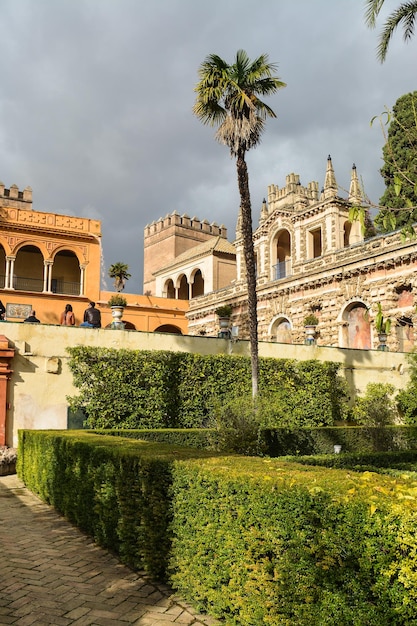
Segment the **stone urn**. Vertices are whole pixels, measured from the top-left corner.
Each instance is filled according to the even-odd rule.
[[[316,325],[307,325],[303,328],[305,328],[305,342],[304,340],[305,345],[314,345],[316,342]]]
[[[112,314],[112,318],[111,328],[114,329],[122,330],[125,328],[125,324],[122,320],[124,310],[124,306],[111,306]]]
[[[387,333],[378,333],[378,337],[379,345],[377,346],[377,350],[380,351],[389,351],[389,349],[387,345]]]
[[[219,317],[219,324],[220,330],[228,330],[230,325],[230,317]]]

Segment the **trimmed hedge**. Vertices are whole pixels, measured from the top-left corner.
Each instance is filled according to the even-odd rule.
[[[123,562],[137,569],[144,569],[156,578],[163,579],[165,575],[170,542],[168,527],[171,517],[168,493],[172,480],[172,464],[175,459],[208,454],[202,451],[116,437],[106,437],[81,431],[19,431],[19,450],[17,468],[18,475],[32,491],[54,507],[69,520],[94,538],[97,543],[119,554]]]
[[[89,533],[101,544],[119,552],[123,561],[134,567],[144,568],[153,576],[169,580],[182,596],[202,610],[225,619],[227,624],[254,626],[261,624],[292,626],[321,626],[337,624],[344,626],[412,626],[417,612],[417,513],[416,509],[417,481],[405,475],[394,479],[376,474],[306,466],[281,460],[219,455],[185,448],[85,433],[36,431],[19,431],[18,474],[30,488]]]
[[[362,453],[384,451],[396,451],[417,449],[417,427],[404,426],[369,427],[355,426],[347,427],[329,427],[296,429],[292,430],[284,429],[269,429],[261,432],[262,447],[269,456],[275,457],[289,455],[304,455],[333,454],[335,445],[341,445],[344,452]]]
[[[84,411],[89,428],[123,429],[162,428],[199,428],[212,426],[215,407],[233,398],[251,397],[251,367],[249,357],[222,355],[204,355],[159,351],[121,350],[81,346],[67,348],[70,355],[69,366],[80,394],[68,398],[72,412]],[[259,362],[259,390],[266,395],[281,417],[268,427],[284,423],[296,427],[308,425],[323,426],[345,418],[347,414],[347,382],[338,373],[341,364],[327,362],[261,358]]]
[[[320,455],[292,456],[280,457],[288,461],[313,466],[318,466],[330,468],[337,468],[350,469],[361,472],[368,471],[383,473],[388,473],[391,475],[401,475],[405,472],[410,473],[417,473],[417,449],[413,450],[363,453],[345,453],[329,455]]]
[[[181,463],[177,468],[173,488],[172,556],[170,562],[170,579],[181,595],[197,604],[198,609],[225,618],[227,624],[254,626],[261,624],[292,626],[317,626],[339,624],[346,626],[373,626],[414,625],[417,611],[417,538],[415,534],[417,481],[404,478],[395,480],[369,473],[357,474],[288,464],[279,460],[241,458],[237,461],[229,458]]]
[[[214,449],[217,438],[215,429],[157,429],[153,430],[141,429],[114,429],[110,430],[104,429],[95,429],[86,432],[98,434],[124,437],[130,439],[134,439],[157,442],[200,449],[206,449],[210,450]]]
[[[307,428],[291,430],[285,429],[265,429],[260,431],[259,446],[264,455],[274,457],[293,455],[310,455],[333,454],[335,445],[341,445],[343,453],[350,452],[359,454],[375,452],[410,450],[417,450],[417,427],[409,426],[392,426],[377,428],[350,426]],[[212,450],[216,448],[218,436],[216,429],[199,429],[97,429],[85,432],[165,443],[181,446]]]

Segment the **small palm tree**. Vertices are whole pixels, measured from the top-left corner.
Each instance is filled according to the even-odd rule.
[[[398,9],[392,12],[386,20],[380,35],[377,50],[377,56],[381,63],[385,61],[389,44],[396,28],[402,23],[404,32],[403,35],[405,42],[412,37],[414,33],[415,21],[417,13],[417,1],[411,0],[400,4]],[[384,3],[384,0],[366,0],[366,9],[365,16],[366,24],[371,28],[376,27],[376,20]]]
[[[213,54],[206,57],[199,70],[199,81],[195,87],[196,97],[193,112],[203,123],[218,127],[215,139],[229,147],[232,156],[236,158],[237,174],[240,197],[242,224],[248,295],[248,309],[252,372],[252,396],[256,397],[258,389],[258,345],[256,277],[253,241],[251,203],[247,165],[245,159],[246,152],[259,144],[261,135],[264,129],[266,119],[276,117],[272,109],[259,99],[258,95],[269,96],[286,85],[279,78],[273,75],[277,66],[268,62],[268,56],[264,54],[251,61],[244,50],[238,50],[234,64],[229,64],[217,55]]]
[[[132,276],[128,272],[129,266],[124,263],[118,262],[110,266],[108,273],[109,277],[114,278],[114,285],[115,289],[119,292],[123,290],[125,286],[126,281]]]

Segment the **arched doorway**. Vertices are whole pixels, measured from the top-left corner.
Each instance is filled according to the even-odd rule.
[[[371,329],[368,314],[368,309],[364,303],[360,302],[354,302],[347,306],[343,314],[343,319],[345,323],[343,327],[344,329],[343,345],[348,348],[363,349],[371,349],[372,345],[371,334]]]
[[[279,343],[292,344],[292,329],[290,321],[284,317],[280,317],[273,321],[270,330],[270,335],[272,340]]]
[[[177,327],[173,325],[167,324],[157,327],[154,331],[154,332],[165,333],[178,334],[182,335],[182,334],[181,330]]]

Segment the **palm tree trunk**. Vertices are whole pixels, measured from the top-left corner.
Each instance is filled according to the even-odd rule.
[[[251,362],[252,378],[252,395],[254,399],[258,393],[258,375],[259,371],[258,360],[258,334],[257,311],[256,274],[253,240],[252,221],[251,204],[249,186],[249,179],[244,149],[239,149],[237,156],[237,174],[241,205],[243,244],[246,271],[248,302],[248,309]]]

